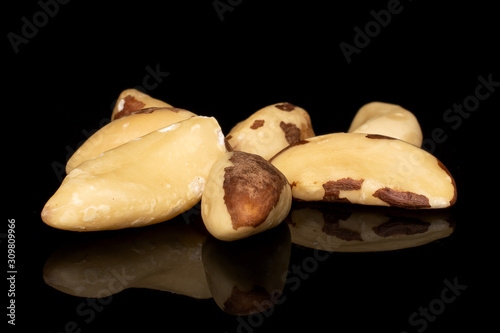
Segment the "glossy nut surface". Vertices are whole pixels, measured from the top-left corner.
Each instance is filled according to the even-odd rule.
[[[365,105],[359,109],[354,118],[348,131],[350,133],[356,133],[377,134],[391,137],[405,141],[421,148],[423,136],[418,120],[411,112],[398,105],[380,102],[372,102]]]
[[[314,136],[309,114],[303,109],[286,102],[271,105],[261,109],[253,114],[248,118],[233,127],[226,137],[234,150],[247,152],[260,155],[266,159],[269,159],[282,149],[301,140]]]
[[[150,107],[150,108],[138,110],[105,125],[85,141],[72,156],[68,161],[66,165],[66,173],[70,172],[79,165],[85,161],[98,156],[102,153],[106,151],[156,130],[197,115],[189,111],[177,108],[165,107]]]
[[[354,133],[335,133],[307,139],[282,151],[270,160],[287,178],[292,188],[293,198],[305,201],[320,201],[352,203],[370,205],[390,206],[413,209],[420,208],[444,208],[455,204],[457,194],[454,180],[444,165],[429,153],[406,142],[379,135]]]
[[[261,156],[243,152],[233,151],[225,154],[215,162],[210,172],[202,197],[201,208],[202,218],[209,232],[215,237],[221,240],[231,241],[247,237],[274,227],[282,222],[290,210],[292,197],[290,187],[284,175]]]
[[[193,117],[150,133],[107,151],[95,158],[81,164],[66,176],[59,188],[46,204],[42,212],[42,220],[50,226],[61,229],[79,231],[108,230],[142,226],[161,222],[172,218],[194,206],[200,199],[212,164],[227,151],[221,129],[215,118],[201,117]]]

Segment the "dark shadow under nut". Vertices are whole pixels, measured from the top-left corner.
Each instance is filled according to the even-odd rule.
[[[396,140],[395,138],[383,135],[377,134],[368,134],[367,133],[366,138],[373,139],[381,139],[392,140]]]
[[[224,168],[224,180],[223,184],[224,194],[224,200],[231,218],[232,224],[235,230],[243,226],[256,227],[266,220],[269,214],[279,201],[282,190],[284,186],[288,186],[288,182],[281,172],[260,156],[243,152],[235,151],[230,159],[234,166]]]

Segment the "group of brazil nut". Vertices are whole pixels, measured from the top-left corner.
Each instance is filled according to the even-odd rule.
[[[169,220],[190,209],[201,200],[201,215],[206,228],[215,238],[226,241],[242,239],[277,226],[287,217],[293,200],[334,202],[416,209],[445,208],[454,205],[457,197],[455,181],[445,166],[431,154],[421,149],[422,132],[415,116],[409,111],[397,105],[378,102],[367,103],[357,112],[347,132],[315,136],[309,115],[303,108],[284,102],[264,107],[236,125],[225,136],[215,117],[199,116],[192,112],[177,108],[134,89],[127,89],[121,93],[112,112],[111,121],[88,138],[67,162],[65,178],[56,192],[45,205],[41,214],[43,222],[55,228],[74,231],[110,230],[145,226]]]

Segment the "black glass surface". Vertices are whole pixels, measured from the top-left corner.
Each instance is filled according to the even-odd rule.
[[[137,2],[112,5],[73,1],[49,0],[7,4],[4,35],[4,88],[3,101],[4,222],[0,237],[4,261],[3,320],[9,332],[35,326],[37,332],[275,332],[452,332],[463,330],[482,332],[496,327],[497,274],[497,115],[500,93],[497,12],[491,5],[464,3],[443,4],[421,1],[334,2],[274,1]],[[295,203],[287,219],[274,229],[231,244],[214,239],[203,227],[198,206],[170,221],[138,229],[82,233],[58,230],[45,225],[40,218],[42,207],[63,181],[65,162],[84,140],[110,120],[112,108],[121,90],[134,87],[175,106],[216,118],[225,134],[237,123],[264,106],[285,101],[308,110],[316,135],[347,131],[356,111],[367,102],[376,101],[398,104],[415,113],[424,134],[423,148],[441,160],[456,180],[458,195],[456,206],[442,210],[409,210],[341,204]],[[9,234],[15,233],[15,262],[9,262]],[[15,325],[8,324],[12,312]]]

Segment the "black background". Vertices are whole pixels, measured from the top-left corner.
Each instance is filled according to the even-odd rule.
[[[432,152],[448,167],[458,185],[458,202],[451,210],[457,226],[451,237],[417,248],[384,253],[351,254],[335,253],[293,291],[285,290],[286,302],[277,306],[272,314],[250,330],[257,332],[297,329],[348,332],[376,331],[393,332],[416,332],[407,317],[440,295],[445,279],[468,286],[424,332],[453,332],[466,325],[478,331],[491,326],[498,299],[498,259],[494,252],[497,218],[492,209],[496,202],[496,123],[500,92],[495,91],[459,124],[442,119],[446,111],[475,93],[479,75],[499,83],[498,21],[492,4],[452,2],[438,5],[432,1],[400,0],[400,10],[348,63],[339,46],[342,41],[354,45],[355,27],[362,29],[375,18],[370,12],[386,9],[389,1],[356,2],[352,1],[219,1],[233,4],[221,19],[212,1],[119,2],[105,5],[74,0],[58,6],[29,39],[15,52],[7,34],[22,35],[23,25],[43,9],[37,1],[25,1],[4,11],[4,92],[3,96],[5,187],[3,234],[7,219],[16,219],[17,278],[16,283],[16,329],[35,324],[38,332],[61,332],[68,321],[78,321],[82,332],[113,331],[135,331],[208,330],[215,332],[244,331],[237,318],[223,313],[211,299],[202,301],[150,290],[130,289],[114,296],[113,301],[87,325],[74,310],[84,299],[61,293],[44,284],[41,271],[48,256],[63,245],[82,237],[78,234],[56,230],[44,225],[40,218],[41,208],[61,183],[53,165],[64,164],[72,151],[92,132],[108,121],[114,101],[122,90],[151,83],[147,94],[201,115],[215,116],[226,134],[235,123],[268,104],[286,101],[302,107],[310,113],[316,134],[346,131],[356,111],[364,104],[375,100],[398,104],[413,112],[420,121],[425,138],[430,139],[434,130],[441,128],[447,139],[432,146]],[[300,264],[313,251],[293,246],[291,264]],[[160,82],[146,77],[151,69],[163,72]],[[4,283],[2,307],[6,307],[8,286]],[[6,241],[2,237],[2,250],[6,254]]]

